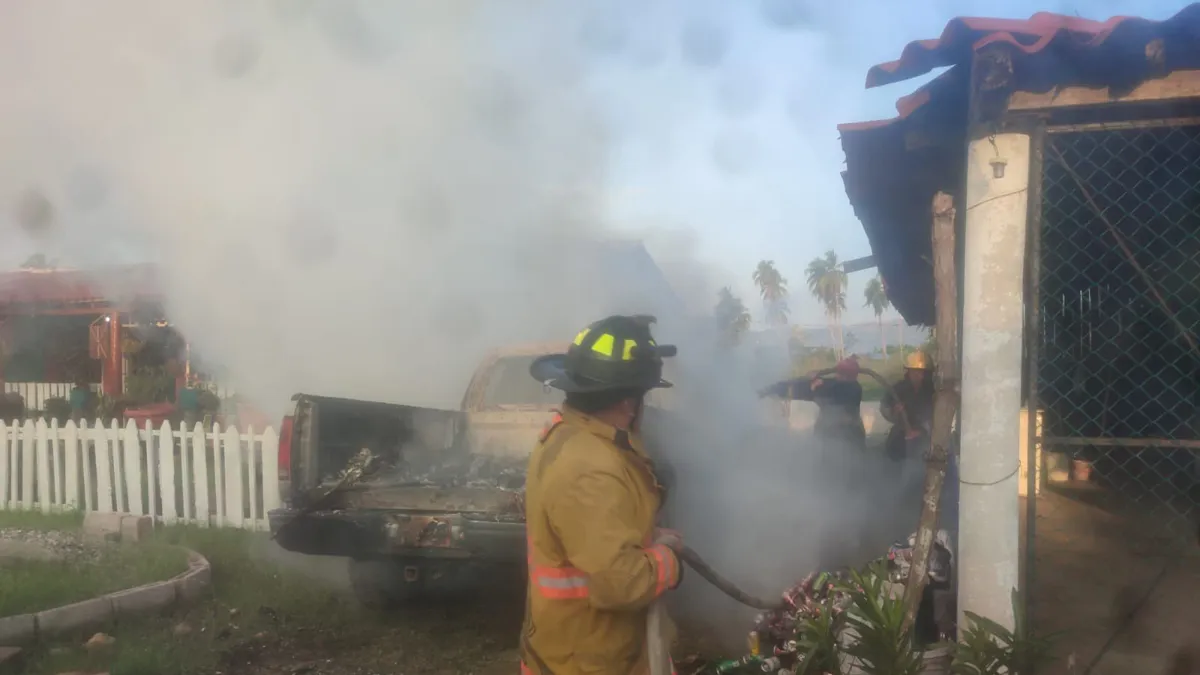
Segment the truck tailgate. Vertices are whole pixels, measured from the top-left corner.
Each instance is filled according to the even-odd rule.
[[[304,508],[337,483],[354,458],[365,450],[378,460],[376,468],[380,477],[426,472],[466,452],[462,413],[456,411],[298,394],[292,424],[291,453],[289,470],[290,482],[286,497],[291,507]]]

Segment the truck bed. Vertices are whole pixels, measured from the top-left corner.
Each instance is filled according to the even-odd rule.
[[[461,416],[451,411],[299,395],[291,431],[286,506],[268,514],[273,536],[284,549],[301,553],[366,558],[382,556],[522,560],[524,556],[524,460],[473,455],[465,444]],[[353,480],[345,481],[346,468],[355,466],[356,457],[370,456],[369,470]]]

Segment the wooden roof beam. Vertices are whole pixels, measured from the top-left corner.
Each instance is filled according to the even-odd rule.
[[[1009,112],[1048,110],[1071,107],[1098,106],[1131,103],[1146,103],[1175,101],[1189,99],[1200,99],[1200,70],[1190,69],[1176,71],[1159,78],[1147,80],[1129,89],[1115,90],[1111,87],[1062,86],[1054,88],[1047,92],[1039,93],[1017,90],[1012,93],[1008,102]]]

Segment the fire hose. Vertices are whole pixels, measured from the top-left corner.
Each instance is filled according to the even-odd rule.
[[[677,553],[678,558],[685,563],[698,574],[716,588],[729,597],[739,603],[751,608],[763,610],[775,610],[782,606],[782,600],[769,601],[750,595],[719,574],[710,566],[691,548],[684,546]]]
[[[750,595],[718,573],[709,565],[691,548],[684,546],[676,551],[676,556],[709,583],[732,599],[751,608],[769,611],[779,609],[784,605],[783,600],[769,601]],[[663,600],[659,599],[651,605],[647,618],[647,648],[651,675],[672,675],[673,669],[668,647],[663,635],[666,610]]]
[[[859,372],[870,377],[878,382],[885,391],[889,393],[893,401],[899,402],[900,400],[892,386],[884,377],[874,370],[860,366]],[[916,433],[910,422],[905,409],[902,408],[898,410],[899,414],[899,421],[905,432],[906,438],[912,439]],[[814,379],[828,375],[836,372],[836,368],[828,368],[817,371],[813,376]]]
[[[724,594],[741,604],[756,609],[770,611],[782,608],[785,604],[782,599],[769,601],[750,595],[718,573],[691,548],[684,546],[676,552],[677,556],[699,575]],[[665,619],[665,606],[660,598],[651,605],[647,619],[647,639],[650,675],[672,675],[674,671],[662,630]],[[876,380],[887,392],[891,393],[893,400],[898,400],[890,383],[878,373],[870,369],[860,367],[860,372]],[[899,420],[908,438],[914,433],[905,410],[900,409]],[[830,368],[816,372],[813,377],[819,377],[833,373],[835,369]]]

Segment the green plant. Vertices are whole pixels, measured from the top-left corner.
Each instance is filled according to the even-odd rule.
[[[727,285],[718,292],[718,301],[714,309],[714,315],[718,328],[725,343],[731,345],[736,344],[740,338],[750,327],[751,317],[743,302],[733,294]]]
[[[129,401],[121,396],[116,396],[100,395],[96,400],[94,415],[98,420],[106,423],[114,419],[119,419],[123,417],[126,409],[129,405]]]
[[[1027,630],[1025,610],[1019,594],[1015,588],[1012,592],[1012,604],[1014,612],[1014,630],[1009,630],[996,622],[971,612],[965,612],[969,625],[956,645],[951,672],[955,675],[995,675],[1032,672],[1034,668],[1053,660],[1053,643],[1058,635],[1034,636]]]
[[[71,407],[67,400],[61,397],[51,397],[44,400],[44,415],[47,421],[53,420],[57,420],[61,423],[65,423],[71,416]]]
[[[862,672],[867,675],[918,675],[923,667],[923,653],[914,643],[912,633],[903,629],[904,607],[903,599],[892,595],[888,589],[886,572],[878,562],[865,572],[851,571],[849,580],[842,588],[851,600],[846,617],[849,641],[842,648],[843,652],[857,660]]]
[[[817,675],[840,672],[841,647],[838,639],[845,624],[845,613],[825,609],[814,616],[804,618],[798,623],[797,652],[803,657],[796,671],[797,675]]]
[[[207,389],[201,389],[198,393],[197,399],[198,409],[201,415],[216,415],[221,410],[221,399],[214,393]]]
[[[136,369],[127,376],[125,386],[125,398],[131,403],[138,405],[166,402],[174,399],[176,379],[165,367],[142,367]]]

